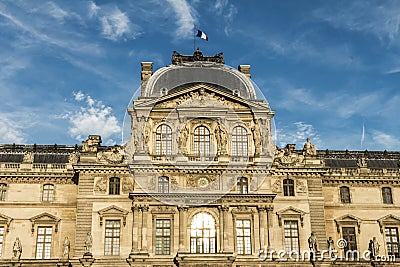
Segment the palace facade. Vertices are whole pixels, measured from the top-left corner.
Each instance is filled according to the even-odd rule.
[[[139,267],[190,266],[206,267],[235,266],[257,267],[266,266],[400,266],[399,244],[400,214],[400,152],[376,151],[318,151],[308,138],[298,149],[292,143],[283,148],[277,148],[272,139],[271,124],[274,112],[262,98],[251,80],[250,65],[239,65],[237,70],[224,64],[223,55],[205,56],[197,49],[193,55],[187,56],[174,52],[171,65],[153,71],[152,62],[142,62],[141,95],[128,110],[131,118],[131,138],[124,146],[101,146],[101,136],[92,135],[79,146],[41,145],[0,145],[0,266],[135,266]]]

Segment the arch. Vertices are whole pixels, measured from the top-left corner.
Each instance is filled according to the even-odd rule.
[[[201,157],[204,156],[209,156],[210,154],[210,149],[211,145],[210,138],[210,131],[206,126],[202,125],[195,127],[193,134],[194,154]]]
[[[248,133],[245,127],[241,126],[237,126],[232,129],[232,156],[237,156],[239,157],[248,156]]]
[[[172,153],[172,131],[171,127],[166,124],[160,124],[156,129],[156,147],[155,149],[156,155],[171,155]]]
[[[193,216],[191,223],[190,232],[190,249],[191,253],[216,253],[217,243],[217,232],[215,219],[209,213],[203,212],[199,212]]]

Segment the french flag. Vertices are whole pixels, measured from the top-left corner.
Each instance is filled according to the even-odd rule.
[[[196,37],[200,37],[202,39],[206,39],[204,40],[208,41],[208,36],[203,32],[199,30],[197,30],[197,34]]]

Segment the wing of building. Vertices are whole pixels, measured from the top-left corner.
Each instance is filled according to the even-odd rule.
[[[390,266],[399,266],[400,194],[400,153],[383,151],[319,151],[308,138],[298,149],[292,143],[283,148],[276,147],[272,138],[271,123],[275,113],[260,95],[252,81],[249,65],[240,65],[237,70],[224,64],[223,55],[205,56],[197,49],[193,55],[184,55],[174,52],[171,65],[153,71],[152,62],[142,62],[142,77],[141,95],[128,110],[131,117],[131,138],[124,146],[101,146],[101,136],[92,135],[79,146],[39,145],[0,145],[0,266],[130,266],[145,267],[178,266],[182,267],[257,266]]]

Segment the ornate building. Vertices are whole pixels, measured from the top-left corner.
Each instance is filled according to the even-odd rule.
[[[101,146],[101,137],[92,135],[80,146],[0,145],[0,266],[136,266],[140,267],[183,266],[213,267],[222,266],[369,266],[399,266],[400,190],[400,152],[338,151],[318,151],[308,138],[302,149],[297,149],[293,143],[278,149],[272,140],[271,121],[275,113],[258,95],[251,78],[250,65],[240,65],[237,70],[225,65],[223,55],[205,56],[198,49],[191,57],[174,52],[171,65],[153,72],[151,61],[142,63],[141,95],[129,110],[132,128],[130,141],[123,146]]]

